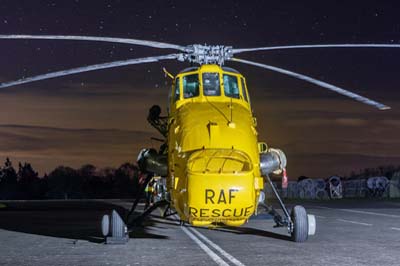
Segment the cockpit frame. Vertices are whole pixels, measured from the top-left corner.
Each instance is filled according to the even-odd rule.
[[[189,68],[179,73],[175,78],[172,88],[170,100],[170,111],[173,112],[185,104],[197,102],[232,102],[239,103],[251,111],[250,101],[244,76],[237,71],[231,68],[227,68],[216,65],[203,65],[197,68]]]

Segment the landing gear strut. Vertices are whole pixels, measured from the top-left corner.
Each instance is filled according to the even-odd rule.
[[[283,217],[271,207],[265,206],[269,211],[269,214],[273,215],[274,219],[276,223],[275,227],[281,227],[286,226],[291,236],[291,239],[295,242],[303,242],[307,240],[309,235],[314,235],[316,226],[315,219],[314,215],[307,215],[306,211],[304,207],[299,205],[293,207],[290,215],[288,211],[281,198],[279,194],[268,175],[263,176],[267,181],[271,187],[273,192],[275,195],[284,214],[284,217]]]

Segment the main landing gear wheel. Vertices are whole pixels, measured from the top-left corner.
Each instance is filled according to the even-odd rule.
[[[308,217],[306,211],[304,207],[298,205],[293,208],[291,214],[291,219],[293,224],[293,228],[291,233],[291,237],[294,242],[305,242],[308,238],[309,232],[309,228]],[[315,221],[314,224],[315,226]]]

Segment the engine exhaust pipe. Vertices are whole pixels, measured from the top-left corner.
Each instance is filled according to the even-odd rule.
[[[279,174],[286,168],[287,160],[285,155],[282,150],[269,148],[266,153],[264,153],[260,154],[260,168],[262,176],[266,176],[271,173],[278,174]]]

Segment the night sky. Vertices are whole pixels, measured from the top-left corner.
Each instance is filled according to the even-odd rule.
[[[334,174],[346,175],[361,168],[400,163],[400,93],[399,89],[400,49],[335,49],[286,50],[243,53],[238,57],[272,65],[305,74],[347,89],[391,106],[391,110],[381,111],[308,83],[276,73],[237,63],[227,63],[246,76],[261,140],[266,140],[270,146],[284,149],[288,158],[288,173],[293,179],[298,176],[327,177]],[[287,1],[283,5],[276,1],[78,1],[33,1],[1,0],[0,5],[0,34],[35,34],[105,36],[151,40],[186,45],[198,43],[231,45],[235,48],[282,45],[345,43],[387,43],[400,44],[400,5],[394,1],[330,1]],[[160,144],[149,139],[160,135],[146,123],[147,109],[157,103],[165,110],[169,88],[162,72],[164,66],[173,74],[186,67],[187,63],[165,62],[131,66],[80,74],[2,89],[0,93],[0,161],[9,156],[15,163],[27,161],[42,174],[60,165],[77,167],[88,162],[100,166],[117,166],[126,161],[136,161],[137,152],[144,147],[156,147]],[[28,40],[0,40],[0,81],[9,81],[29,76],[86,65],[124,59],[167,54],[175,51],[120,44],[70,41]]]

